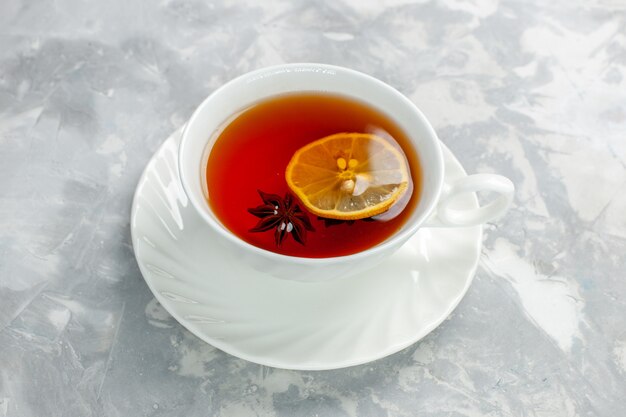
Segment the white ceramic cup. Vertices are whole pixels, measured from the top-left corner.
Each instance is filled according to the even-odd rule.
[[[236,258],[258,270],[282,278],[303,281],[322,281],[350,275],[371,268],[396,251],[423,226],[439,226],[460,227],[473,226],[494,220],[506,212],[513,198],[514,186],[510,180],[498,175],[486,174],[470,175],[453,184],[444,184],[444,162],[439,139],[426,118],[414,104],[392,87],[368,75],[342,67],[307,63],[281,65],[260,69],[243,75],[223,85],[202,102],[184,128],[179,151],[179,167],[182,184],[192,205],[201,217],[216,233],[217,238],[226,245]],[[296,92],[314,92],[338,94],[362,101],[391,116],[409,137],[420,161],[423,173],[422,194],[418,203],[402,228],[385,241],[367,250],[348,256],[324,258],[304,258],[282,255],[256,247],[240,239],[224,227],[208,205],[205,175],[208,156],[218,134],[237,113],[255,103],[273,96]],[[453,200],[464,192],[491,191],[499,195],[486,206],[471,210],[454,210]]]

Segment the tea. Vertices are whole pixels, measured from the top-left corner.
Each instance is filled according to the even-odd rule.
[[[208,158],[206,176],[209,205],[225,227],[241,239],[257,247],[285,255],[313,258],[345,256],[363,251],[385,241],[403,226],[418,201],[422,183],[420,164],[407,136],[391,118],[375,108],[351,98],[321,93],[296,93],[269,98],[257,103],[235,115],[219,132]],[[310,168],[307,156],[314,158],[333,158],[313,170],[294,170],[291,166]],[[293,178],[306,176],[307,171],[318,176],[300,189]],[[401,184],[397,181],[378,181],[382,178],[402,177],[402,166],[408,167]],[[348,153],[337,153],[332,148],[346,145],[352,146]],[[387,155],[378,167],[372,168],[375,155]]]

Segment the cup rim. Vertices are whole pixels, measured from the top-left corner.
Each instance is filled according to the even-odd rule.
[[[422,226],[426,219],[430,217],[436,206],[443,187],[444,175],[444,164],[443,153],[436,133],[428,120],[418,107],[404,95],[394,88],[382,81],[370,75],[349,68],[333,65],[314,63],[289,63],[263,67],[240,75],[230,80],[209,94],[197,107],[183,128],[178,153],[178,166],[182,187],[195,210],[210,227],[222,237],[243,249],[278,262],[294,263],[312,266],[329,265],[358,260],[383,253],[396,246],[398,242],[405,242]],[[301,257],[281,254],[264,249],[251,244],[238,237],[228,230],[205,212],[201,204],[208,204],[204,199],[201,203],[195,198],[195,194],[190,188],[187,177],[183,168],[183,158],[185,148],[188,142],[189,127],[198,119],[217,94],[237,84],[261,74],[287,69],[302,68],[307,68],[341,72],[362,79],[369,83],[374,84],[392,94],[413,111],[416,117],[436,143],[435,149],[438,170],[436,174],[439,178],[432,196],[423,212],[422,216],[402,230],[394,234],[386,240],[372,247],[354,254],[330,257],[316,258]]]

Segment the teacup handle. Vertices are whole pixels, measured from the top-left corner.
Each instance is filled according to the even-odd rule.
[[[436,210],[436,215],[427,222],[426,227],[433,226],[459,227],[468,226],[474,226],[495,220],[504,214],[508,209],[514,197],[514,186],[511,180],[503,176],[492,174],[474,174],[460,179],[450,184],[445,185]],[[465,193],[472,193],[482,191],[489,191],[497,193],[497,197],[486,205],[473,209],[456,209],[451,205],[456,198]]]

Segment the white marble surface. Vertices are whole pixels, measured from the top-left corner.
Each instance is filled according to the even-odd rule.
[[[0,416],[76,416],[622,416],[626,410],[626,3],[619,0],[576,2],[446,0],[434,2],[396,0],[288,1],[111,0],[106,2],[2,0],[0,12]],[[231,357],[199,341],[169,317],[154,300],[138,270],[130,247],[129,216],[131,197],[143,166],[165,137],[188,117],[200,100],[233,76],[265,65],[300,61],[314,61],[343,65],[372,74],[398,88],[422,108],[442,138],[471,172],[500,172],[512,177],[519,191],[512,211],[497,227],[487,227],[482,262],[471,290],[448,321],[419,343],[395,355],[367,365],[327,372],[298,372],[266,368]]]

